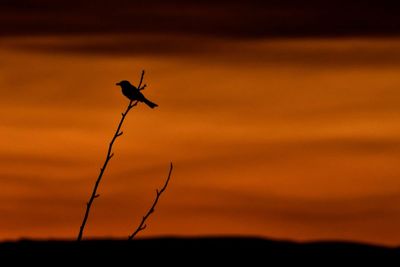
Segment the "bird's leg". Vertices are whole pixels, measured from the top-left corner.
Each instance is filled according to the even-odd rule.
[[[143,86],[138,89],[140,91],[145,89],[147,85],[145,83]]]

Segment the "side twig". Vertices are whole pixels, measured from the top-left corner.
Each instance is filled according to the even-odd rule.
[[[107,153],[106,158],[102,167],[101,167],[99,175],[96,181],[91,195],[86,205],[86,209],[79,232],[77,239],[77,241],[81,241],[82,239],[84,229],[90,212],[90,209],[93,203],[94,199],[100,196],[97,192],[97,190],[105,170],[109,161],[113,157],[112,148],[114,143],[117,138],[123,134],[121,130],[122,125],[128,113],[132,108],[138,104],[138,101],[133,101],[131,100],[128,105],[126,109],[123,113],[114,135],[109,144]],[[141,74],[140,82],[139,83],[138,88],[141,88],[143,80],[144,74],[144,69]]]
[[[155,210],[155,208],[161,195],[166,189],[168,185],[171,175],[173,167],[173,166],[172,162],[171,162],[168,176],[164,185],[160,190],[156,189],[156,196],[154,201],[151,207],[146,214],[142,219],[139,225],[135,231],[128,237],[128,240],[132,240],[137,234],[139,232],[145,229],[147,226],[145,223],[148,218]]]

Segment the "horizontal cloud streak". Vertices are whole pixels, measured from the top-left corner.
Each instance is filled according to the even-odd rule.
[[[331,39],[316,38],[312,39],[305,38],[293,40],[289,39],[277,39],[271,40],[265,39],[254,41],[243,41],[223,40],[201,36],[168,35],[162,34],[127,35],[121,34],[102,34],[104,35],[78,36],[68,36],[14,37],[3,38],[1,47],[18,51],[38,52],[52,55],[59,54],[92,55],[108,55],[116,57],[128,56],[132,57],[145,56],[156,58],[160,56],[180,57],[185,58],[195,57],[197,61],[212,58],[216,63],[259,64],[269,63],[275,65],[288,64],[292,66],[301,65],[340,66],[375,66],[376,64],[388,66],[400,66],[400,38],[393,38],[369,39],[365,38]]]
[[[400,202],[400,194],[376,195],[371,195],[359,197],[343,198],[326,197],[322,198],[292,197],[273,195],[275,194],[256,194],[224,189],[201,187],[192,187],[189,189],[184,189],[195,195],[207,195],[209,200],[214,203],[214,207],[210,206],[199,207],[188,207],[180,204],[181,209],[193,212],[206,212],[212,210],[218,213],[232,213],[231,216],[239,211],[243,213],[243,217],[249,217],[264,218],[261,221],[286,219],[295,222],[311,223],[315,222],[328,224],[333,221],[343,221],[362,220],[374,218],[377,219],[384,217],[392,217],[392,219],[400,219],[400,207],[391,204]]]

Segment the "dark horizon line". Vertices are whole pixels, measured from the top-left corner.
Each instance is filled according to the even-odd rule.
[[[219,242],[232,241],[237,242],[241,241],[248,242],[264,242],[273,244],[274,243],[311,246],[316,245],[343,245],[373,247],[387,249],[394,249],[396,250],[400,249],[400,241],[398,245],[387,245],[379,243],[342,239],[320,239],[300,240],[284,238],[273,238],[254,235],[220,235],[163,235],[139,237],[132,240],[120,237],[90,237],[81,241],[88,243],[98,242],[102,243],[125,242],[153,242],[151,241],[163,242],[208,241],[215,241]],[[0,240],[0,245],[14,243],[62,243],[76,243],[76,239],[72,237],[70,238],[23,238]]]

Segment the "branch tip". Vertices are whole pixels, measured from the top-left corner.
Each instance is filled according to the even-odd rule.
[[[145,223],[148,218],[155,210],[155,208],[161,195],[165,190],[168,185],[171,175],[173,167],[172,163],[171,161],[168,176],[163,187],[160,189],[162,190],[156,189],[156,196],[154,200],[152,205],[145,215],[143,216],[141,221],[139,225],[133,233],[129,236],[128,240],[132,240],[137,234],[139,232],[145,229],[147,225]]]

